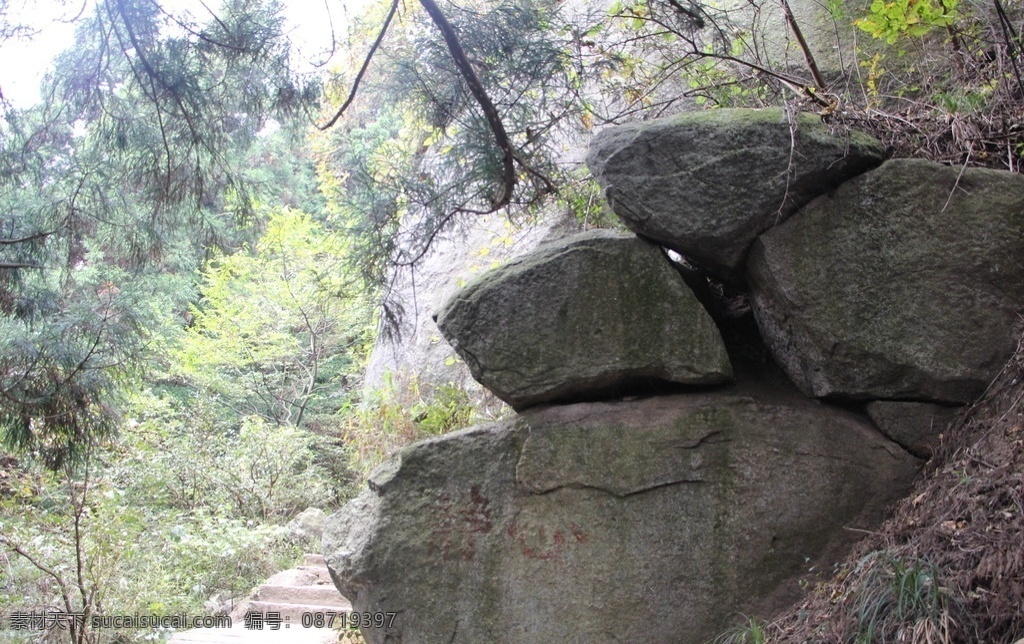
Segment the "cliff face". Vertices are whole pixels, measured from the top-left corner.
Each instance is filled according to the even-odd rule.
[[[930,162],[880,161],[879,146],[862,135],[828,132],[816,123],[787,121],[782,113],[720,110],[713,119],[676,119],[629,129],[598,134],[589,158],[619,215],[640,235],[676,250],[676,262],[651,242],[610,233],[588,233],[553,242],[466,285],[438,311],[440,330],[480,383],[518,409],[519,417],[407,447],[371,477],[367,491],[329,520],[324,537],[333,578],[358,612],[394,614],[388,624],[363,630],[370,642],[593,641],[704,642],[742,613],[766,615],[780,609],[848,550],[855,532],[876,527],[889,504],[906,494],[920,463],[901,445],[924,457],[935,449],[944,419],[980,394],[1015,348],[1015,315],[1024,308],[1024,178],[1003,172],[951,170]],[[749,154],[723,154],[722,141],[748,141]]]

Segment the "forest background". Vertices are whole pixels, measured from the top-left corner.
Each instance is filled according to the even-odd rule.
[[[70,7],[74,41],[53,61],[33,105],[4,104],[0,132],[0,539],[0,612],[53,610],[91,614],[203,614],[245,594],[258,581],[315,546],[284,527],[303,508],[338,509],[382,458],[407,442],[467,425],[479,416],[465,390],[404,380],[371,392],[362,387],[362,368],[378,333],[392,332],[402,314],[388,288],[440,239],[481,214],[499,213],[521,226],[552,210],[568,211],[583,226],[617,226],[579,159],[593,128],[693,109],[774,105],[816,113],[836,127],[864,128],[885,140],[895,154],[1018,171],[1024,153],[1021,9],[995,0],[830,0],[817,6],[816,19],[836,34],[830,51],[814,51],[786,0],[748,0],[718,7],[690,0],[621,0],[611,4],[544,0],[382,3],[335,23],[321,47],[297,42],[277,1],[243,0],[184,8],[152,0],[99,0]],[[13,0],[0,0],[0,38],[11,42],[34,35]],[[101,641],[102,634],[85,628],[52,635],[80,642]],[[133,633],[138,640],[166,637],[155,631]]]

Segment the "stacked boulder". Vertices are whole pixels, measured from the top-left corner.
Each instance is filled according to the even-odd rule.
[[[550,243],[487,274],[456,293],[434,317],[440,329],[466,363],[475,379],[517,410],[545,402],[578,400],[582,397],[604,397],[617,389],[657,381],[697,385],[721,384],[732,379],[731,363],[716,325],[660,249],[632,235],[596,229]]]
[[[856,534],[879,523],[887,505],[902,495],[956,408],[979,394],[1014,348],[1016,316],[1024,307],[1024,177],[989,170],[956,170],[921,161],[885,161],[881,145],[862,134],[835,134],[813,117],[788,118],[779,110],[719,110],[608,130],[595,137],[588,162],[618,215],[636,235],[596,230],[555,241],[486,274],[453,295],[435,316],[439,327],[480,383],[520,412],[513,418],[406,447],[370,477],[368,489],[325,524],[324,542],[333,579],[358,612],[390,616],[363,629],[368,642],[706,641],[742,614],[766,615],[785,607],[818,572],[829,572]],[[745,292],[771,363],[735,368],[719,330],[726,324],[707,295],[691,291],[693,276]],[[687,281],[664,247],[685,257]]]
[[[636,123],[603,131],[593,140],[587,162],[604,189],[608,202],[624,224],[639,235],[674,250],[721,276],[739,277],[750,246],[760,234],[790,216],[798,208],[850,178],[881,164],[885,156],[884,147],[871,137],[855,132],[836,137],[818,117],[803,113],[790,123],[778,109],[760,110],[715,110],[683,114],[674,118]]]

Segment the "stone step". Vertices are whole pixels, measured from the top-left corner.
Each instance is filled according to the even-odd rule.
[[[346,602],[344,607],[329,605],[299,604],[254,600],[249,602],[245,612],[262,613],[265,617],[267,613],[275,612],[281,615],[282,623],[288,623],[294,628],[301,628],[303,615],[307,613],[313,614],[318,613],[346,613],[351,611],[351,606]]]
[[[303,566],[314,567],[322,567],[326,568],[326,561],[323,554],[305,554]]]
[[[300,567],[279,572],[274,574],[265,581],[263,585],[290,586],[306,586],[317,585],[324,582],[328,579],[326,571],[315,568]]]
[[[264,585],[260,587],[253,593],[252,600],[255,601],[318,605],[323,606],[336,606],[347,610],[351,608],[350,604],[332,584],[320,584],[318,585],[295,586],[281,585]]]
[[[307,585],[323,584],[334,585],[326,566],[299,566],[298,570],[313,576],[315,578]]]
[[[175,644],[331,644],[338,642],[338,632],[327,628],[303,628],[302,623],[303,614],[330,613],[338,614],[351,612],[351,605],[334,586],[331,581],[322,555],[305,555],[303,565],[273,575],[248,598],[237,605],[231,615],[233,624],[231,629],[197,629],[174,634],[169,641]],[[264,629],[246,629],[244,618],[246,612],[263,614]],[[266,613],[281,613],[281,629],[271,629],[266,620]]]

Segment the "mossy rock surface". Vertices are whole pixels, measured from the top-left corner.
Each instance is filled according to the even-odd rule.
[[[731,364],[717,327],[660,249],[629,234],[595,230],[541,245],[533,252],[488,272],[453,295],[435,317],[439,328],[465,362],[478,382],[515,408],[521,409],[544,402],[564,402],[624,393],[657,382],[697,385],[719,384],[731,380]]]
[[[651,642],[702,644],[733,622],[737,614],[770,615],[791,603],[816,573],[831,574],[831,565],[858,535],[848,528],[872,529],[881,519],[885,507],[908,489],[919,463],[862,419],[799,396],[778,400],[730,387],[726,391],[538,408],[509,421],[470,429],[407,447],[372,477],[368,490],[327,521],[324,538],[327,559],[337,586],[359,612],[394,614],[391,626],[363,629],[369,643],[394,643]]]
[[[602,186],[610,206],[631,230],[677,251],[726,278],[738,277],[748,250],[757,235],[784,220],[799,207],[850,178],[881,164],[886,150],[877,140],[858,132],[833,132],[814,114],[799,114],[790,121],[780,109],[723,109],[684,113],[673,117],[608,128],[595,135],[586,160],[589,167]]]
[[[786,222],[763,235],[752,250],[749,271],[754,310],[767,345],[798,387],[808,395],[862,400],[883,399],[965,404],[981,394],[1016,348],[1019,316],[1024,309],[1024,176],[995,170],[954,168],[922,160],[892,160],[812,202]]]

